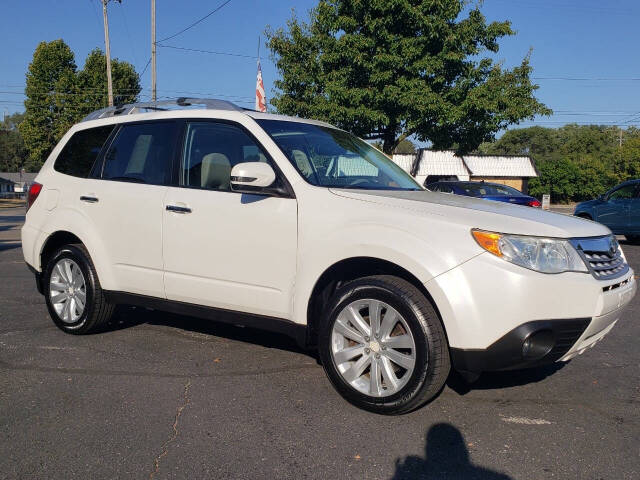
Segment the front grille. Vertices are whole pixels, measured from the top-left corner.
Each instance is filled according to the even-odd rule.
[[[572,239],[571,242],[585,262],[591,274],[598,280],[610,280],[621,276],[627,273],[630,268],[622,256],[622,252],[616,238],[612,235],[607,236],[587,238]]]

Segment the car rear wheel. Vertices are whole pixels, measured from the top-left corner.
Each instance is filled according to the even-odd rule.
[[[43,285],[46,302],[51,318],[60,329],[68,333],[77,334],[84,334],[93,333],[101,329],[110,319],[115,306],[106,301],[94,266],[86,249],[80,244],[61,246],[50,258],[44,270]]]
[[[437,395],[444,385],[450,369],[449,353],[445,334],[439,319],[432,305],[422,292],[408,282],[397,277],[380,275],[367,277],[348,283],[335,293],[326,310],[319,340],[319,352],[324,369],[335,388],[350,402],[361,408],[382,414],[402,414],[418,408]]]

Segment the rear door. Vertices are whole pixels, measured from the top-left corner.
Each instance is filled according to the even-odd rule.
[[[93,226],[104,243],[116,283],[115,288],[121,291],[164,298],[162,246],[162,225],[163,199],[167,191],[178,132],[177,123],[172,121],[153,122],[133,123],[121,125],[94,171],[94,179],[87,179],[79,198],[80,209],[92,220]]]
[[[628,184],[620,187],[608,194],[604,202],[597,207],[597,216],[596,221],[605,225],[611,229],[615,233],[623,234],[629,226],[630,218],[630,209],[632,200],[635,196],[636,192],[636,186],[632,184]]]
[[[289,318],[291,314],[291,302],[296,266],[297,236],[297,199],[232,192],[230,186],[230,171],[234,164],[251,161],[270,162],[266,153],[254,138],[238,124],[213,121],[194,121],[185,123],[179,167],[178,186],[169,188],[164,202],[163,243],[166,297],[172,300],[281,318]]]

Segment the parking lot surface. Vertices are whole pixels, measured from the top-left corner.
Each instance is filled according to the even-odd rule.
[[[1,209],[0,218],[0,478],[226,478],[493,479],[640,479],[640,297],[635,298],[625,317],[603,341],[568,364],[527,371],[486,374],[468,388],[453,376],[440,396],[424,408],[403,417],[378,416],[353,408],[334,391],[312,354],[299,350],[291,340],[274,334],[141,309],[122,308],[108,332],[87,336],[70,336],[55,328],[22,257],[18,235],[25,209]],[[640,273],[640,247],[621,243],[632,267]]]

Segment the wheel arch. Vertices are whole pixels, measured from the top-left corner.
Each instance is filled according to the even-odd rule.
[[[575,214],[576,217],[582,218],[590,220],[594,220],[594,218],[591,212],[583,211],[582,211]]]
[[[79,243],[85,245],[80,238],[71,232],[63,230],[59,230],[54,232],[47,237],[40,250],[40,254],[39,259],[41,267],[43,271],[51,255],[60,247],[67,244],[75,244]]]
[[[446,335],[446,329],[441,317],[437,304],[425,286],[415,275],[405,268],[391,261],[376,257],[361,256],[341,259],[325,269],[316,282],[308,298],[306,315],[307,323],[307,335],[306,342],[308,346],[315,346],[317,342],[318,330],[322,312],[336,289],[347,282],[372,275],[392,275],[404,279],[419,289],[432,304],[438,316]]]

